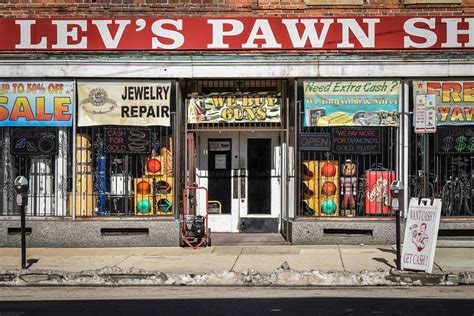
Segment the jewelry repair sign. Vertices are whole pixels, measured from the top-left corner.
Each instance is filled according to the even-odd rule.
[[[112,81],[108,82],[98,81],[80,81],[77,83],[78,95],[78,126],[118,125],[141,126],[170,126],[170,113],[171,83],[159,81],[141,81],[137,82],[129,81]]]
[[[0,81],[0,126],[28,126],[59,127],[72,126],[75,90],[73,81],[61,81],[30,80],[26,81]]]
[[[408,211],[402,252],[401,257],[401,265],[402,269],[406,269],[419,270],[431,273],[434,261],[442,204],[441,199],[422,199],[421,202],[415,198],[411,198]]]

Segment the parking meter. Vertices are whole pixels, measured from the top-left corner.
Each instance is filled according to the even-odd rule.
[[[18,176],[14,181],[14,186],[17,194],[16,199],[17,206],[21,207],[25,207],[27,205],[28,199],[28,191],[29,187],[27,178],[23,176]]]
[[[27,178],[23,176],[18,176],[14,181],[14,186],[17,194],[16,199],[17,205],[20,209],[21,215],[21,255],[22,259],[21,261],[22,269],[26,269],[26,223],[25,208],[27,204],[28,200],[28,191],[29,187]]]
[[[400,214],[400,210],[399,197],[403,195],[403,191],[404,187],[402,181],[396,180],[391,183],[390,188],[392,199],[391,207],[393,212],[394,210],[396,217],[396,233],[397,265],[397,269],[401,271],[401,242],[400,221],[401,223]]]
[[[390,190],[392,198],[392,210],[395,212],[399,212],[400,210],[399,198],[403,193],[403,184],[400,180],[396,180],[392,182],[390,186]]]

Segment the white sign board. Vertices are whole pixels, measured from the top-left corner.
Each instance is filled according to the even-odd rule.
[[[438,233],[441,211],[441,199],[434,199],[432,205],[430,199],[422,199],[420,204],[418,198],[411,198],[408,211],[403,245],[401,265],[402,269],[421,270],[430,273],[432,272]]]
[[[435,119],[436,115],[436,110],[435,106],[436,94],[422,94],[416,95],[415,102],[415,133],[436,133],[436,123]]]
[[[215,157],[215,169],[217,170],[222,169],[226,169],[227,165],[226,156],[225,154],[216,154]]]

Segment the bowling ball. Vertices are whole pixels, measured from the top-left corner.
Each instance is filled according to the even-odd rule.
[[[334,177],[336,173],[336,166],[331,162],[325,162],[321,170],[322,175],[326,177]]]
[[[327,200],[322,203],[321,208],[322,212],[327,215],[332,215],[336,212],[337,208],[337,207],[336,203],[332,200]]]
[[[150,159],[147,164],[147,169],[152,173],[156,173],[160,171],[161,169],[161,162],[157,159],[153,159],[155,158],[151,159]]]
[[[151,203],[147,200],[142,200],[138,202],[136,206],[138,211],[141,213],[148,213],[150,211],[151,207]]]
[[[321,195],[331,196],[335,194],[336,192],[336,185],[332,182],[325,182],[322,187],[321,193],[323,194]]]
[[[137,185],[137,194],[146,195],[150,194],[151,190],[150,184],[146,181],[139,181]]]

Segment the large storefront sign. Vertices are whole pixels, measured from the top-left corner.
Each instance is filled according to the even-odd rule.
[[[167,82],[149,81],[150,82],[116,81],[105,82],[99,81],[83,81],[78,83],[78,126],[117,125],[144,126],[152,126],[156,125],[165,126],[170,126],[170,115],[171,83]]]
[[[399,103],[400,81],[308,81],[304,82],[304,126],[399,126],[399,114],[398,109]]]
[[[0,81],[0,126],[72,126],[72,122],[75,91],[73,81],[48,81],[39,80],[35,81]]]
[[[0,20],[0,50],[62,50],[66,51],[79,50],[250,50],[261,49],[282,50],[305,49],[333,49],[342,50],[365,49],[473,49],[474,33],[470,16],[455,17],[451,16],[423,17],[418,16],[378,17],[347,17],[235,17],[215,18],[203,17],[95,19],[81,18],[72,19],[52,18],[21,19],[9,18]]]
[[[199,95],[195,94],[191,95],[188,104],[188,123],[239,123],[254,122],[269,123],[280,122],[281,118],[281,94],[263,92],[259,93],[214,93],[206,95]]]
[[[473,119],[474,113],[474,81],[413,81],[413,87],[414,99],[418,95],[435,95],[436,117],[436,125],[471,125],[474,123]]]

